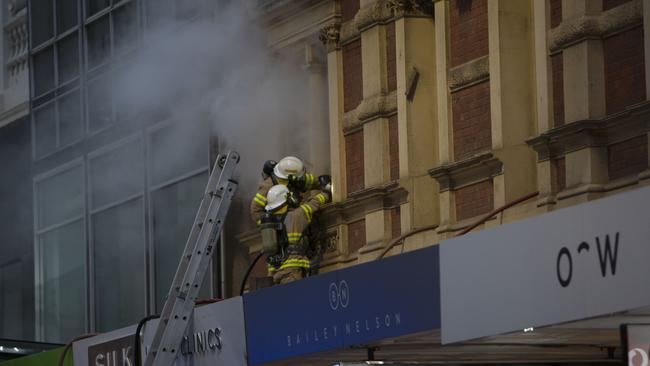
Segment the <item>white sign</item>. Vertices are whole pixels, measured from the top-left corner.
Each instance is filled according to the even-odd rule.
[[[642,188],[591,202],[559,210],[511,224],[470,234],[442,242],[440,250],[442,343],[444,344],[581,319],[650,305],[650,203],[650,188]]]
[[[626,324],[622,326],[622,337],[623,349],[626,353],[624,358],[628,366],[650,366],[650,324]]]

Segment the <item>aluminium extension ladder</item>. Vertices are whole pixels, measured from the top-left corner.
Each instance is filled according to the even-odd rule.
[[[237,187],[237,183],[231,179],[232,175],[240,157],[236,152],[231,151],[226,156],[220,155],[215,163],[207,185],[183,253],[182,257],[166,299],[155,334],[144,364],[146,366],[171,366],[179,353],[182,340],[193,311],[198,293],[221,231],[233,197]]]

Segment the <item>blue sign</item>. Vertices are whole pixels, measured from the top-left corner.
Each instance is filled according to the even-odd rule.
[[[337,271],[327,273],[285,285],[259,290],[244,296],[244,306],[247,338],[248,360],[250,366],[316,352],[349,347],[387,338],[440,328],[439,248],[435,246]]]

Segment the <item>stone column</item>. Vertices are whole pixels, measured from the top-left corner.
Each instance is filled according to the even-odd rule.
[[[309,125],[308,146],[308,154],[310,158],[310,163],[313,165],[315,174],[330,174],[330,141],[327,100],[327,81],[325,73],[327,66],[323,63],[318,54],[318,48],[311,44],[305,45],[305,64],[304,66],[308,73],[308,87],[309,97],[308,120]]]
[[[345,146],[343,134],[343,78],[342,55],[339,42],[339,35],[340,25],[335,24],[324,27],[321,31],[319,39],[324,43],[327,48],[327,75],[329,103],[329,133],[331,174],[332,178],[333,194],[332,200],[335,202],[342,202],[347,196],[345,174]]]
[[[437,84],[436,82],[437,104],[438,134],[438,148],[439,164],[447,164],[452,161],[453,151],[452,121],[450,117],[451,103],[448,78],[449,61],[448,40],[448,30],[449,24],[448,19],[449,5],[447,1],[437,1],[435,4],[435,51]],[[455,207],[454,196],[451,190],[447,189],[439,193],[439,216],[440,226],[446,226],[455,221]]]
[[[564,71],[563,75],[564,89],[565,120],[567,124],[582,120],[603,118],[606,114],[604,71],[604,60],[602,40],[587,38],[563,49],[563,59]],[[571,201],[565,201],[562,205],[582,202],[598,196],[602,185],[607,182],[607,150],[605,146],[597,144],[566,154],[566,190],[557,197],[561,199],[572,197]],[[583,24],[588,17],[599,15],[602,11],[602,1],[586,0],[562,0],[562,23],[570,23]],[[573,27],[564,27],[568,31],[572,31]]]
[[[396,16],[395,27],[396,36],[397,92],[398,123],[400,171],[400,183],[409,193],[408,202],[401,206],[401,229],[404,234],[414,228],[430,225],[439,222],[438,194],[439,190],[438,184],[429,177],[428,170],[438,164],[438,131],[436,105],[438,101],[436,90],[438,86],[436,62],[436,31],[432,15],[432,1],[409,0],[400,2],[391,2],[392,8]]]
[[[536,131],[534,101],[531,94],[535,88],[533,61],[533,50],[530,42],[532,26],[532,0],[495,0],[488,3],[489,45],[490,99],[493,153],[503,164],[503,173],[494,177],[494,206],[499,207],[536,190],[536,155],[526,144],[526,140]]]

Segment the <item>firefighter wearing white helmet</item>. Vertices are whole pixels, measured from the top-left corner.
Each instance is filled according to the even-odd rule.
[[[330,200],[330,193],[325,190],[320,191],[311,198],[300,203],[298,208],[289,211],[289,200],[292,193],[285,185],[273,185],[268,192],[268,202],[265,208],[266,214],[261,220],[265,223],[273,223],[268,227],[277,232],[273,235],[262,235],[267,238],[274,237],[276,241],[276,249],[264,242],[266,254],[273,254],[273,260],[269,261],[269,270],[273,278],[274,283],[278,284],[291,282],[305,277],[310,269],[310,259],[305,255],[310,244],[306,232],[315,215],[322,206]]]
[[[293,156],[287,156],[276,163],[271,160],[265,162],[263,170],[263,180],[260,184],[255,195],[251,201],[250,208],[251,216],[252,220],[258,224],[261,216],[264,212],[267,204],[267,193],[272,186],[280,184],[286,186],[298,196],[301,193],[319,188],[319,183],[313,174],[306,172],[305,166],[301,159]]]

